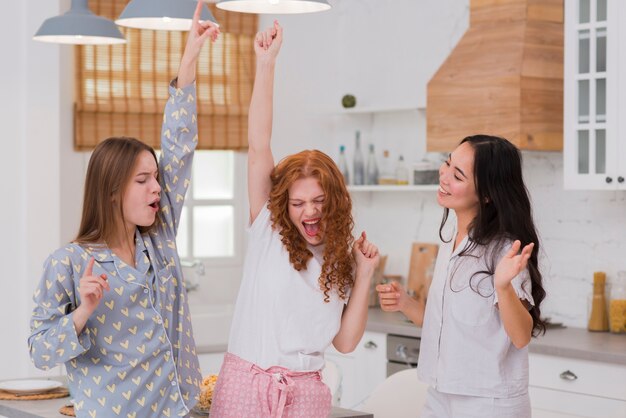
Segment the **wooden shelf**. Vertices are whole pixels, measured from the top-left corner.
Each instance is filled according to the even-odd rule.
[[[439,185],[370,185],[358,186],[350,185],[347,189],[351,192],[433,192],[438,190]]]
[[[359,107],[358,105],[353,108],[338,108],[335,113],[344,114],[363,114],[386,113],[410,112],[413,111],[424,111],[425,107],[416,106],[396,107],[375,107],[365,106]]]

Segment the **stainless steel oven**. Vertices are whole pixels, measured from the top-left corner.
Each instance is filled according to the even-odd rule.
[[[410,337],[391,334],[387,334],[387,377],[399,371],[409,368],[413,368],[417,367],[420,345],[420,338],[416,337]]]

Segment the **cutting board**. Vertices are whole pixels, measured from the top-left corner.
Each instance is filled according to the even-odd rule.
[[[382,283],[384,276],[384,272],[387,259],[387,255],[381,255],[378,266],[375,270],[372,278],[370,287],[368,307],[374,307],[379,306],[378,294],[375,289],[378,284]]]
[[[425,301],[429,289],[432,278],[427,275],[428,270],[431,265],[434,267],[439,245],[434,243],[428,243],[414,242],[412,246],[409,272],[407,282],[407,290],[413,290],[415,299],[421,298]]]

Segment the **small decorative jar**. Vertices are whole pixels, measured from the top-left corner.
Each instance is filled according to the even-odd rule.
[[[609,329],[609,322],[607,312],[607,301],[605,295],[606,274],[603,272],[594,272],[593,291],[590,301],[590,308],[588,326],[588,330],[597,332],[608,331]]]
[[[610,292],[609,317],[610,331],[613,333],[626,333],[626,270],[618,272],[616,281],[612,284]]]

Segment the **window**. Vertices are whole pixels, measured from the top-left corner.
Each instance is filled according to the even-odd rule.
[[[187,33],[120,28],[127,40],[126,45],[85,45],[76,47],[75,72],[74,145],[76,150],[90,150],[106,138],[113,136],[129,136],[138,138],[155,148],[159,146],[163,106],[168,96],[168,83],[175,76],[186,42]],[[197,149],[214,150],[245,150],[247,146],[247,114],[253,85],[255,60],[253,41],[258,25],[258,17],[253,14],[227,12],[210,5],[213,14],[220,24],[221,34],[215,43],[207,42],[199,57],[196,75],[196,82],[199,136]],[[98,15],[111,19],[117,18],[129,0],[89,0],[89,7]]]
[[[245,154],[233,151],[195,151],[191,183],[186,196],[177,238],[177,246],[181,258],[212,261],[212,263],[236,264],[242,260],[241,252],[245,219],[245,189]]]
[[[217,42],[205,45],[199,57],[196,75],[198,133],[198,145],[194,159],[191,185],[187,194],[178,233],[177,244],[182,258],[202,260],[214,265],[241,264],[246,201],[242,196],[245,185],[245,154],[237,151],[247,150],[247,115],[254,78],[254,56],[253,40],[258,28],[258,15],[228,12],[209,5],[221,28],[221,34]],[[160,145],[163,106],[168,96],[168,83],[176,73],[186,42],[186,33],[120,28],[128,41],[125,45],[100,46],[88,45],[75,47],[75,72],[74,145],[77,150],[92,150],[100,141],[112,136],[133,136],[158,149]],[[89,0],[89,8],[98,15],[111,19],[117,19],[129,0]]]

